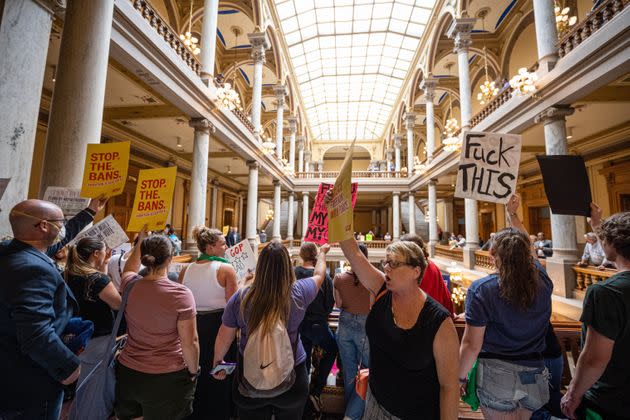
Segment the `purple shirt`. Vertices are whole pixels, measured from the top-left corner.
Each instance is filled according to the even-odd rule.
[[[296,281],[293,285],[291,294],[292,300],[288,321],[287,330],[292,345],[294,356],[294,362],[296,366],[305,361],[306,354],[299,337],[298,329],[304,317],[307,308],[317,295],[318,290],[313,278],[305,278]],[[222,317],[222,321],[225,326],[232,328],[239,328],[241,332],[239,349],[241,354],[243,354],[247,342],[248,336],[247,326],[241,314],[240,307],[243,293],[237,291],[230,299],[227,304]]]

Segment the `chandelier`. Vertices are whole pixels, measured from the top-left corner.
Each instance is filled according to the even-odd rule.
[[[274,219],[274,210],[272,209],[268,209],[265,217],[267,221],[270,221]]]
[[[570,7],[561,8],[557,2],[555,2],[554,9],[556,20],[556,25],[559,38],[571,27],[577,22],[577,17],[573,16],[569,17]]]
[[[234,26],[230,29],[235,36],[234,53],[234,76],[232,80],[232,84],[225,82],[217,91],[218,106],[222,109],[226,109],[231,111],[235,109],[238,109],[242,111],[240,96],[236,90],[231,87],[236,85],[235,84],[237,65],[236,47],[238,44],[238,37],[241,33],[240,28]]]
[[[426,172],[427,168],[427,167],[425,164],[421,163],[418,157],[419,156],[414,156],[414,164],[413,168],[416,174],[422,174]]]
[[[511,79],[509,83],[513,90],[516,95],[520,96],[524,96],[533,94],[536,90],[535,82],[537,81],[537,74],[534,72],[530,72],[524,67],[518,70],[518,74]]]
[[[460,140],[456,134],[459,129],[459,127],[457,119],[453,117],[452,102],[452,94],[449,93],[449,114],[451,117],[446,121],[443,133],[445,137],[442,141],[444,148],[447,152],[451,152],[458,151],[461,146]],[[446,65],[450,75],[450,69],[453,65],[453,62]]]
[[[193,4],[193,0],[191,0],[190,6],[189,19],[189,30],[184,34],[180,34],[180,40],[182,40],[184,44],[194,55],[198,55],[200,53],[200,49],[198,46],[199,39],[191,34],[192,28],[192,20]]]
[[[295,175],[295,171],[293,167],[287,159],[282,159],[283,168],[285,175],[289,176],[291,177]]]
[[[268,155],[272,154],[276,148],[276,144],[270,138],[263,135],[262,140],[263,138],[263,141],[261,145],[263,152],[264,153]]]
[[[485,45],[483,49],[484,56],[485,78],[484,82],[480,86],[481,91],[477,95],[477,99],[481,105],[485,105],[489,102],[498,94],[499,90],[495,85],[495,81],[490,81],[488,75],[488,68],[486,48]]]

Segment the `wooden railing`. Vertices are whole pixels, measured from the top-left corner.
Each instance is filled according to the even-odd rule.
[[[590,285],[601,282],[605,280],[613,275],[617,273],[617,270],[610,269],[602,270],[592,266],[582,267],[575,265],[572,268],[576,275],[576,279],[577,283],[576,289],[581,291],[587,289]]]
[[[559,40],[557,44],[559,56],[563,57],[576,48],[615,16],[621,12],[626,6],[630,0],[606,0],[595,9],[589,12],[586,18],[581,22],[573,27],[563,36]]]
[[[201,73],[201,64],[195,56],[184,44],[180,39],[178,33],[172,28],[168,24],[149,3],[147,0],[131,0],[135,9],[143,16],[156,31],[182,59],[190,69],[191,68],[199,77]]]
[[[435,246],[435,252],[436,256],[442,257],[456,261],[463,262],[463,249],[459,248],[455,248],[451,249],[450,246],[444,245],[439,245],[439,244]]]
[[[379,171],[375,172],[367,171],[352,171],[352,178],[378,178],[382,179],[389,178],[406,178],[406,171],[405,173],[398,171]],[[295,177],[299,179],[312,179],[331,178],[335,178],[339,175],[339,171],[316,171],[314,172],[296,172]]]
[[[243,124],[247,127],[249,131],[253,133],[254,131],[254,126],[248,117],[240,110],[235,108],[232,111]]]
[[[484,269],[491,270],[495,270],[496,268],[495,264],[493,259],[488,251],[477,250],[475,253],[475,265]]]

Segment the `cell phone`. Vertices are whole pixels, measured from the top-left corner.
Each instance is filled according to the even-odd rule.
[[[216,374],[223,370],[224,371],[225,371],[227,375],[229,375],[234,372],[234,371],[236,367],[236,363],[228,362],[224,362],[220,363],[215,367],[211,370],[210,374]]]

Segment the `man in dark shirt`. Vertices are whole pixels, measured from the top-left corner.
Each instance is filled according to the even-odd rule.
[[[303,321],[299,329],[301,340],[307,356],[305,363],[308,372],[310,373],[312,348],[315,344],[324,351],[323,356],[319,364],[316,377],[311,380],[311,386],[310,399],[316,411],[320,411],[321,407],[319,399],[337,355],[338,350],[335,338],[328,324],[328,316],[332,311],[334,304],[333,285],[331,277],[327,274],[325,279],[315,299],[308,307]],[[313,275],[315,263],[317,259],[318,249],[314,243],[304,242],[300,249],[300,254],[303,264],[295,268],[296,279],[306,278]]]

